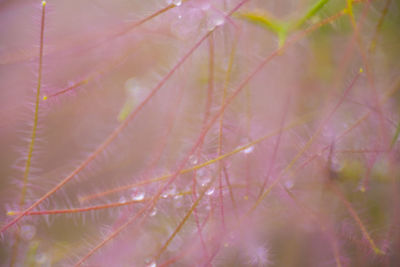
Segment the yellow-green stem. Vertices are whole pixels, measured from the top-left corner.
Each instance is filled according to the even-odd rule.
[[[23,183],[21,191],[20,199],[19,204],[21,210],[25,203],[27,188],[28,180],[32,158],[33,151],[35,142],[38,122],[38,118],[40,98],[40,92],[42,81],[42,73],[43,51],[44,28],[45,22],[45,11],[46,1],[42,1],[41,27],[40,34],[39,62],[38,67],[38,77],[37,84],[35,105],[34,116],[34,120],[32,130],[31,137],[28,150],[28,154],[26,162],[25,167],[23,178]],[[18,250],[20,242],[20,227],[18,227],[14,235],[16,239],[12,248],[12,255],[10,263],[10,267],[15,266],[18,254]]]

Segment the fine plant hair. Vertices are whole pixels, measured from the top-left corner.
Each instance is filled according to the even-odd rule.
[[[5,41],[0,50],[0,76],[3,80],[0,116],[2,150],[0,164],[3,172],[0,193],[0,265],[9,266],[391,266],[400,265],[400,191],[399,147],[400,121],[398,43],[399,3],[389,0],[315,0],[293,1],[229,0],[70,1],[7,1],[0,4],[1,22],[10,32],[0,29]],[[19,114],[30,104],[29,117],[20,118]],[[18,131],[28,129],[28,137],[24,143]]]

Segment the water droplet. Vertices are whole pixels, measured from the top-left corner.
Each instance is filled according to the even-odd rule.
[[[119,203],[123,204],[126,203],[126,198],[123,196],[121,196],[119,200]]]
[[[35,236],[36,232],[36,228],[34,226],[30,225],[23,225],[21,228],[20,232],[20,236],[21,236],[23,240],[28,241],[32,239]]]
[[[214,194],[215,190],[215,188],[213,187],[211,187],[208,189],[207,190],[205,193],[206,195],[210,196]]]
[[[145,192],[143,191],[133,190],[131,197],[132,200],[135,201],[139,201],[143,200],[145,196]]]
[[[170,5],[172,4],[176,6],[180,6],[182,4],[182,0],[167,0],[167,4]]]
[[[166,189],[162,195],[163,198],[167,198],[175,194],[176,193],[176,189],[175,186],[170,186],[170,187]]]
[[[224,24],[225,22],[225,20],[223,16],[220,16],[216,18],[215,17],[214,22],[215,26],[219,26]]]
[[[155,207],[150,211],[149,216],[153,217],[154,216],[157,214],[157,208]]]
[[[254,150],[254,146],[251,146],[243,150],[244,155],[245,154],[249,154],[253,152]]]
[[[205,186],[211,181],[211,178],[209,176],[205,175],[203,176],[197,176],[196,179],[197,177],[197,182],[202,186],[204,187]]]
[[[195,155],[191,155],[189,158],[189,160],[190,164],[194,165],[198,164],[198,159]]]
[[[157,265],[155,261],[149,260],[147,260],[145,261],[146,265],[144,266],[149,267],[156,267]]]
[[[224,15],[220,13],[214,12],[214,14],[210,15],[210,16],[207,22],[207,29],[211,31],[212,30],[217,27],[223,25],[225,23],[225,19]]]
[[[182,198],[183,196],[181,194],[177,194],[174,196],[174,200],[178,200]]]

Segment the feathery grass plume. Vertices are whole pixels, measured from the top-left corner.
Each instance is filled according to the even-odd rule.
[[[216,121],[225,109],[239,93],[243,90],[246,85],[274,56],[278,55],[282,48],[280,48],[271,55],[264,60],[256,67],[254,71],[250,73],[247,77],[227,100],[224,106],[222,106],[218,114],[214,116],[202,132],[192,148],[190,153],[185,157],[179,165],[178,169],[172,176],[168,182],[159,189],[153,199],[149,204],[144,207],[134,216],[130,219],[124,224],[115,231],[108,236],[95,247],[78,262],[77,265],[80,265],[84,262],[107,243],[109,242],[122,232],[124,229],[137,220],[141,215],[146,214],[146,211],[152,210],[157,202],[159,197],[164,190],[174,182],[182,169],[189,159],[202,144],[204,139],[205,135]],[[340,101],[333,111],[334,112],[338,106],[341,102]],[[231,13],[236,10],[234,9]],[[329,118],[332,114],[327,117]],[[353,81],[352,85],[355,83]],[[351,88],[352,86],[348,87]]]
[[[258,1],[254,0],[120,0],[114,1],[96,0],[77,3],[70,1],[54,1],[46,5],[45,24],[38,49],[31,45],[38,35],[28,36],[32,4],[10,0],[0,4],[0,33],[4,38],[0,49],[0,148],[0,204],[1,229],[0,265],[25,266],[261,266],[397,266],[399,262],[399,156],[399,70],[397,45],[400,35],[396,28],[400,17],[393,1],[357,0]],[[28,125],[32,150],[20,161],[12,147],[22,147],[16,131]],[[18,113],[23,110],[28,88],[34,88],[37,97],[28,119],[18,120]],[[41,67],[39,80],[27,71],[29,63],[38,61],[52,68]],[[18,183],[11,162],[27,173],[25,181]],[[21,193],[26,187],[22,203],[12,196],[13,191]],[[38,145],[46,139],[46,146]]]

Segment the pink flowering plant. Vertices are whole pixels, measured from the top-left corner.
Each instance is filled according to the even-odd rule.
[[[391,266],[400,266],[400,163],[398,138],[400,131],[399,2],[389,0],[172,0],[8,1],[0,1],[1,44],[0,49],[0,148],[0,225],[1,229],[0,266]]]

